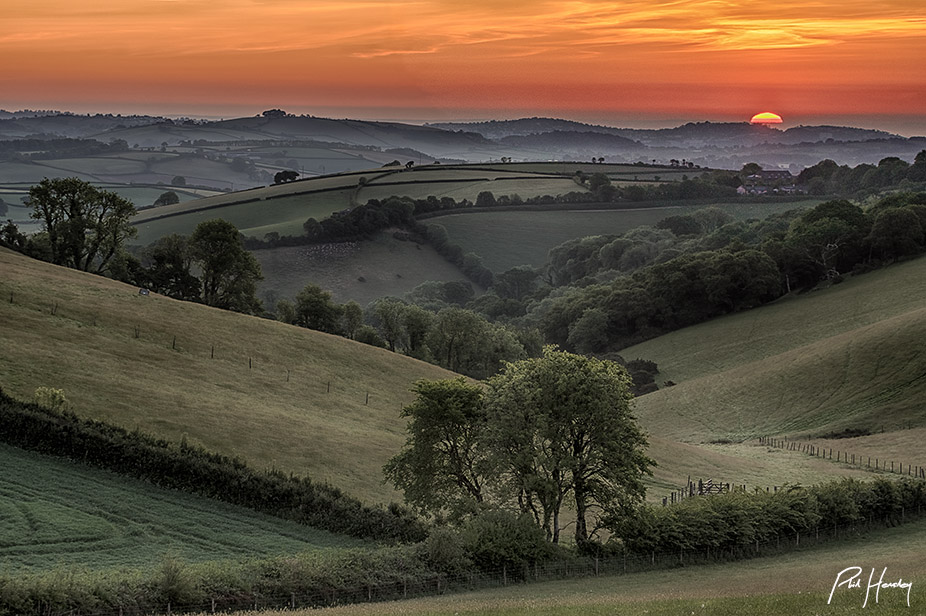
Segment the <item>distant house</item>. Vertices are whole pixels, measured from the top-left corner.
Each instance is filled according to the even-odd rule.
[[[749,194],[753,195],[770,194],[792,193],[796,190],[794,184],[795,177],[787,170],[761,170],[756,173],[748,176],[743,180],[742,190],[737,190],[741,194]]]

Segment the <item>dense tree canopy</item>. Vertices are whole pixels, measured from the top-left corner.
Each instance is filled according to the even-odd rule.
[[[488,390],[460,379],[443,381],[422,381],[415,385],[416,400],[402,411],[409,418],[408,439],[403,450],[383,467],[388,479],[405,493],[406,500],[424,513],[451,515],[455,520],[493,508],[516,508],[531,517],[551,542],[559,542],[561,508],[569,505],[577,514],[575,537],[578,542],[588,541],[598,527],[603,516],[618,517],[642,501],[645,492],[642,480],[654,462],[645,455],[646,440],[630,411],[630,377],[618,364],[546,348],[542,357],[507,364],[503,371],[488,381]]]
[[[563,352],[547,346],[542,356],[509,364],[500,374],[490,379],[487,400],[492,451],[496,461],[496,471],[504,474],[521,510],[530,514],[554,542],[558,542],[561,509],[569,498],[576,514],[576,542],[586,542],[599,525],[597,519],[602,512],[614,516],[631,509],[645,497],[643,478],[655,463],[645,455],[646,439],[631,413],[630,378],[626,371],[616,363]]]
[[[121,249],[126,240],[135,236],[137,232],[128,220],[136,211],[131,202],[113,192],[100,190],[88,183],[77,178],[65,178],[51,179],[46,178],[29,190],[29,202],[34,209],[30,217],[41,221],[43,230],[47,233],[51,262],[84,271],[103,272],[111,260]]]
[[[402,451],[388,462],[384,470],[387,479],[404,492],[406,501],[423,513],[445,512],[457,519],[476,512],[484,499],[483,485],[489,472],[484,444],[486,425],[486,414],[482,388],[459,377],[453,380],[433,381],[419,381],[413,388],[417,399],[403,409],[402,416],[409,419],[407,441]]]
[[[260,302],[255,296],[256,284],[262,277],[259,263],[254,256],[243,248],[241,236],[235,226],[219,218],[199,223],[190,238],[190,253],[194,262],[201,269],[202,292],[202,301],[208,305],[240,312],[255,314],[261,310]]]

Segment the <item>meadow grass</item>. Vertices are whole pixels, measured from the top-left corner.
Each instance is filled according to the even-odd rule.
[[[450,197],[459,202],[465,199],[474,202],[480,193],[487,191],[498,197],[503,196],[518,195],[523,198],[528,198],[546,195],[559,195],[571,192],[588,192],[568,179],[550,178],[528,179],[515,179],[499,178],[487,180],[478,180],[466,182],[426,183],[418,183],[402,185],[380,185],[374,184],[364,187],[359,194],[359,201],[364,202],[370,199],[385,199],[391,196],[401,196],[416,199],[425,199],[432,195],[438,198]]]
[[[160,208],[144,211],[135,218],[138,235],[132,242],[141,245],[146,245],[161,237],[174,233],[190,235],[200,222],[220,218],[234,224],[243,235],[261,238],[267,233],[276,232],[282,235],[300,235],[304,233],[303,225],[308,218],[322,219],[337,211],[344,209],[349,201],[352,189],[346,189],[338,191],[314,193],[282,197],[246,203],[232,203],[208,209],[189,209],[181,214],[157,219],[151,218],[164,214]],[[203,199],[179,204],[173,211],[179,211],[185,206],[197,203]]]
[[[125,175],[132,175],[144,172],[146,165],[146,161],[137,160],[111,156],[91,157],[43,160],[42,164],[63,170],[86,174],[114,176]]]
[[[417,379],[450,378],[452,374],[432,365],[327,334],[154,295],[139,296],[136,288],[91,275],[49,265],[0,249],[0,320],[7,325],[0,329],[0,384],[9,394],[29,400],[37,386],[63,388],[76,413],[178,440],[184,437],[213,451],[243,458],[258,468],[273,467],[328,481],[367,502],[393,501],[398,497],[382,480],[381,466],[401,448],[406,423],[398,413],[413,397],[409,389]]]
[[[768,616],[790,616],[796,614],[835,616],[872,612],[894,616],[922,613],[926,602],[926,520],[895,527],[872,531],[859,537],[835,541],[774,556],[717,564],[692,566],[615,576],[600,576],[532,584],[521,584],[470,592],[384,603],[350,605],[311,611],[329,616],[391,615],[420,616],[539,614],[553,616],[605,615],[708,616],[738,616],[748,614]],[[862,609],[869,573],[875,568],[875,580],[886,566],[885,582],[903,580],[912,583],[909,608],[904,590],[882,589],[876,606],[873,590],[866,610]],[[862,589],[837,588],[830,606],[827,602],[838,573],[851,566],[863,567]],[[259,616],[268,616],[274,612],[251,612]]]
[[[652,433],[696,443],[725,438],[736,441],[764,435],[789,435],[801,438],[854,428],[880,434],[868,438],[858,453],[923,465],[926,457],[907,428],[922,428],[926,420],[921,402],[926,394],[926,363],[926,309],[921,308],[926,297],[926,259],[921,258],[853,278],[840,285],[688,328],[621,351],[626,358],[646,357],[660,366],[660,383],[670,379],[678,384],[638,399],[637,407],[641,421]],[[838,448],[855,452],[846,443]]]
[[[279,555],[312,550],[361,546],[363,542],[279,519],[247,509],[180,492],[161,489],[146,483],[69,461],[26,451],[0,444],[0,465],[4,469],[0,485],[0,571],[44,570],[77,567],[97,568],[154,566],[167,554],[192,562]]]
[[[379,234],[370,241],[288,247],[253,251],[261,266],[264,279],[259,285],[259,295],[291,299],[309,283],[316,284],[331,292],[334,300],[340,303],[352,300],[364,306],[377,299],[387,296],[401,297],[425,281],[468,281],[458,268],[447,261],[430,246],[394,239],[389,232]]]

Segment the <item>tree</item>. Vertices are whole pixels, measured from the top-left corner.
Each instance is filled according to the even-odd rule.
[[[29,203],[35,208],[30,217],[41,221],[44,230],[48,235],[51,259],[53,263],[85,271],[104,272],[112,258],[122,247],[126,240],[135,236],[137,231],[128,221],[135,212],[134,204],[113,192],[100,190],[77,178],[45,179],[29,190]]]
[[[202,293],[202,301],[208,305],[244,313],[255,314],[261,310],[260,302],[255,295],[257,282],[262,279],[260,265],[252,254],[244,249],[242,238],[235,226],[219,218],[198,223],[189,241],[191,254],[194,262],[201,269]]]
[[[144,258],[151,263],[145,270],[145,284],[152,290],[176,299],[195,301],[201,297],[201,283],[191,272],[193,257],[188,237],[177,234],[172,234],[160,238],[145,249]]]
[[[351,339],[355,339],[356,334],[363,324],[363,311],[360,305],[356,302],[352,300],[343,305],[343,317],[344,325],[343,329],[347,338]]]
[[[0,198],[0,216],[4,216],[7,214],[8,210],[8,206],[2,198]]]
[[[294,324],[314,330],[335,334],[341,334],[340,322],[343,311],[341,307],[334,303],[329,292],[314,284],[307,284],[297,295],[295,299],[295,317]]]
[[[423,513],[449,513],[455,520],[475,512],[484,500],[483,485],[486,478],[486,453],[481,443],[486,427],[486,417],[482,388],[461,378],[437,381],[418,381],[412,389],[416,395],[415,401],[402,410],[402,416],[410,419],[407,441],[401,452],[390,460],[384,467],[385,477],[405,493],[405,501]]]
[[[153,203],[154,206],[160,206],[174,204],[181,202],[176,192],[172,191],[166,191],[160,195]]]
[[[503,372],[489,380],[486,399],[491,445],[496,474],[506,475],[522,512],[531,514],[553,543],[558,542],[560,510],[570,495],[576,511],[576,542],[582,544],[594,534],[601,516],[621,516],[644,499],[643,479],[655,462],[645,455],[646,439],[631,413],[630,378],[625,369],[615,363],[568,353],[545,347],[543,356],[508,364]],[[589,518],[593,516],[594,527],[589,531]]]
[[[186,184],[186,178],[183,176],[177,175],[172,178],[171,184],[175,186],[185,186]]]
[[[912,210],[907,208],[891,208],[879,213],[874,221],[868,240],[874,250],[878,251],[883,259],[892,259],[921,252],[924,244],[924,233],[920,220]]]
[[[477,196],[475,203],[475,207],[491,207],[497,205],[497,201],[494,195],[491,191],[481,191]]]
[[[289,170],[286,170],[278,172],[274,175],[274,183],[277,184],[285,183],[294,181],[299,178],[299,173],[295,171]]]
[[[406,304],[400,300],[390,297],[378,299],[372,306],[372,312],[380,333],[391,351],[396,352],[397,348],[404,347],[406,342],[406,333],[404,323]]]

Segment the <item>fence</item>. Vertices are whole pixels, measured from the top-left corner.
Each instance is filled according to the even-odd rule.
[[[830,448],[821,447],[815,444],[770,437],[759,437],[759,444],[791,451],[797,451],[813,457],[831,460],[870,470],[906,475],[921,479],[926,479],[926,467],[903,462],[882,457],[873,457],[869,455],[859,455]]]
[[[101,610],[59,609],[43,606],[35,612],[36,616],[134,616],[144,614],[213,613],[241,610],[281,610],[324,607],[358,603],[390,601],[548,581],[599,576],[614,576],[771,556],[836,540],[852,540],[877,527],[890,527],[922,518],[922,511],[912,512],[849,525],[818,528],[809,533],[782,534],[769,541],[729,548],[719,548],[697,551],[652,552],[648,554],[626,554],[609,558],[583,557],[525,565],[503,567],[492,571],[451,574],[433,573],[426,577],[411,577],[349,587],[315,589],[311,591],[273,594],[255,593],[240,593],[232,597],[210,598],[196,603],[168,604],[151,608],[117,608]]]

